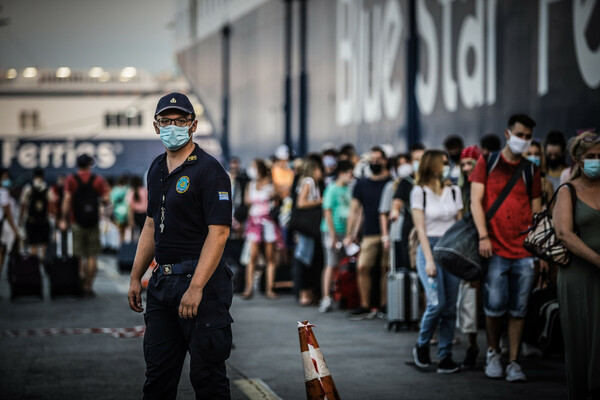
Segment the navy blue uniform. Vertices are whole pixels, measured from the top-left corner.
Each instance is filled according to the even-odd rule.
[[[229,312],[232,299],[231,271],[222,259],[204,289],[197,316],[193,319],[183,319],[178,317],[178,308],[182,297],[190,285],[210,225],[231,225],[232,214],[230,178],[219,163],[196,145],[193,152],[182,165],[169,174],[166,162],[166,153],[156,158],[151,165],[148,174],[148,194],[149,198],[147,214],[154,222],[155,258],[159,266],[152,275],[147,289],[146,330],[144,341],[144,353],[147,366],[144,399],[175,399],[186,353],[191,353],[190,377],[197,398],[229,399],[229,381],[226,375],[225,360],[229,357],[232,340],[230,325],[233,321]]]

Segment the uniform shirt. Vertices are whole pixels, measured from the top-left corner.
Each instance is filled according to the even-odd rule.
[[[462,211],[463,205],[461,192],[459,186],[445,186],[440,196],[427,186],[421,186],[415,185],[411,192],[411,206],[412,210],[423,210],[423,205],[425,204],[424,216],[425,214],[426,235],[429,237],[442,237],[447,230],[455,223],[458,212]]]
[[[523,244],[525,237],[524,231],[527,230],[532,221],[531,201],[528,194],[524,179],[518,179],[515,185],[494,216],[488,223],[488,231],[494,254],[510,259],[518,259],[532,256],[524,249]],[[486,167],[487,163],[485,157],[480,157],[470,177],[470,181],[485,184],[483,203],[484,212],[489,209],[513,174],[519,164],[509,163],[501,153],[497,164],[488,177]],[[539,168],[535,167],[531,191],[531,199],[541,198],[541,176]]]
[[[169,264],[199,258],[203,245],[208,234],[208,225],[223,225],[230,226],[232,221],[231,188],[230,178],[218,161],[204,151],[196,144],[194,150],[184,163],[169,174],[166,159],[166,153],[159,156],[153,161],[148,173],[148,188],[149,198],[147,214],[154,222],[155,257],[158,264]],[[164,220],[160,217],[164,202]],[[165,227],[161,234],[161,221]]]
[[[106,195],[110,190],[105,180],[100,176],[94,173],[95,178],[93,183],[93,187],[100,198]],[[75,193],[78,187],[78,182],[73,175],[69,175],[65,180],[64,189],[65,193],[69,193],[72,195]],[[83,183],[87,183],[92,175],[92,171],[78,171],[77,174],[80,178]],[[70,220],[73,224],[75,221],[73,210],[73,204],[71,204]],[[60,206],[62,211],[62,205],[58,205]]]
[[[373,180],[369,178],[363,178],[358,181],[355,186],[353,192],[353,198],[357,199],[363,208],[364,219],[363,220],[363,235],[380,235],[381,233],[379,219],[379,207],[382,191],[385,186],[390,179]]]

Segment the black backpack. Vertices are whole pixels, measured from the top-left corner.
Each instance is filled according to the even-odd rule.
[[[95,176],[92,174],[87,183],[83,183],[80,177],[75,173],[74,178],[78,181],[78,186],[72,197],[72,206],[75,222],[82,227],[89,228],[97,226],[99,221],[99,206],[98,195],[93,186]]]
[[[40,223],[48,221],[48,188],[40,189],[32,185],[32,190],[29,203],[28,214],[29,221],[33,223]]]

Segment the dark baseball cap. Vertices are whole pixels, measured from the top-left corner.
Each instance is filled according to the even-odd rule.
[[[173,92],[162,97],[158,102],[155,114],[155,116],[159,114],[168,109],[177,109],[183,111],[188,114],[195,114],[194,109],[190,101],[187,96],[181,93],[177,92]]]

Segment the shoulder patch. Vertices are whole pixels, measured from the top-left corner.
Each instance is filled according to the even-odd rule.
[[[182,176],[177,182],[176,187],[176,191],[179,193],[184,193],[189,189],[190,181],[189,177],[187,176]]]
[[[219,200],[224,201],[229,201],[229,193],[225,191],[219,191],[218,194]]]

